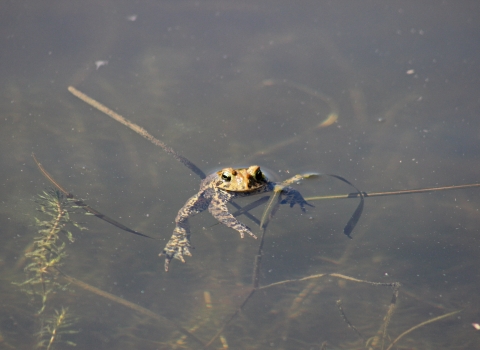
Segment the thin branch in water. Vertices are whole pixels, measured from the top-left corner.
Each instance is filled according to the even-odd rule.
[[[350,322],[345,313],[343,309],[342,302],[341,300],[337,300],[336,304],[343,319],[350,329],[351,328],[363,341],[364,337],[363,336],[354,325]]]
[[[59,269],[55,268],[60,272],[61,276],[69,282],[88,291],[122,305],[126,307],[134,310],[138,312],[143,315],[147,316],[158,321],[170,323],[173,326],[180,332],[198,344],[204,347],[204,343],[198,338],[190,332],[181,326],[177,323],[161,315],[155,313],[148,309],[117,296],[90,285],[86,283],[68,275]]]
[[[282,148],[286,147],[299,140],[305,139],[306,135],[333,124],[337,121],[339,113],[339,107],[333,99],[319,91],[315,90],[304,85],[299,84],[292,81],[276,79],[267,79],[262,82],[262,87],[270,87],[275,85],[286,86],[290,88],[293,88],[306,94],[321,100],[328,105],[330,112],[324,120],[320,121],[320,123],[313,127],[303,134],[292,137],[275,144],[268,147],[262,148],[262,150],[253,154],[253,157],[257,157],[260,155],[264,156],[264,155],[279,151]]]
[[[78,90],[72,86],[68,86],[68,91],[78,98],[122,124],[126,126],[155,145],[160,147],[168,154],[172,156],[196,174],[202,179],[206,177],[205,173],[189,160],[186,158],[180,155],[161,141],[156,138],[143,128],[120,115],[97,101]]]
[[[409,329],[398,336],[389,346],[386,350],[391,350],[396,343],[402,338],[406,335],[419,328],[428,324],[439,321],[446,318],[454,315],[462,311],[463,310],[457,310],[452,312],[436,317],[423,322]]]
[[[32,156],[37,166],[42,174],[60,191],[64,194],[67,199],[72,200],[75,205],[83,209],[88,213],[97,217],[125,231],[141,236],[152,239],[156,239],[155,238],[131,229],[120,223],[101,213],[95,209],[91,207],[81,200],[75,198],[73,194],[67,191],[48,173],[37,159],[32,152]]]
[[[361,194],[364,198],[384,196],[400,195],[407,194],[424,193],[450,190],[471,188],[480,187],[480,184],[472,184],[458,185],[438,187],[416,189],[381,192],[373,192],[369,193],[365,192],[361,192]],[[354,193],[334,195],[319,196],[311,197],[306,197],[305,200],[310,201],[329,199],[340,199],[357,198],[361,196],[358,192],[354,192]]]

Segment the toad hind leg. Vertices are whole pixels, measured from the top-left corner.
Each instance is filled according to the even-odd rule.
[[[208,208],[209,212],[211,213],[213,217],[223,224],[239,232],[241,237],[241,238],[245,238],[244,237],[245,232],[254,238],[257,239],[257,236],[251,232],[250,228],[240,222],[229,212],[225,202],[220,199],[213,198]]]
[[[184,256],[192,256],[190,249],[194,249],[190,242],[190,228],[188,218],[205,210],[211,202],[203,196],[197,194],[189,199],[185,205],[179,211],[175,220],[176,226],[170,239],[163,250],[159,255],[160,256],[165,255],[165,271],[169,271],[169,265],[172,259],[177,259],[184,263],[185,263]]]
[[[165,261],[164,268],[168,273],[170,261],[174,258],[179,260],[183,263],[185,263],[184,255],[187,256],[192,256],[190,249],[194,248],[190,242],[190,234],[186,234],[185,231],[180,230],[176,227],[170,239],[163,250],[159,255],[160,256],[165,255]]]

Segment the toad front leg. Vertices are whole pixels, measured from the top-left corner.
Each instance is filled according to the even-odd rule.
[[[224,198],[229,196],[225,193],[224,196],[218,196],[213,198],[208,208],[213,217],[223,224],[239,232],[241,237],[244,238],[244,234],[246,233],[256,239],[256,235],[251,232],[250,228],[240,222],[229,212],[226,204],[229,198]]]
[[[303,213],[304,211],[305,213],[305,205],[307,205],[311,207],[315,207],[314,206],[306,201],[303,197],[300,192],[293,188],[288,186],[285,186],[281,191],[281,199],[280,203],[283,204],[289,204],[290,207],[292,207],[296,204],[298,204]]]
[[[163,250],[159,255],[160,256],[165,255],[165,271],[168,271],[170,262],[174,258],[179,260],[185,263],[183,255],[192,256],[190,249],[194,249],[190,242],[190,228],[188,218],[205,210],[209,206],[210,200],[204,197],[203,194],[197,194],[189,199],[185,205],[180,209],[175,220],[176,226],[170,239]]]

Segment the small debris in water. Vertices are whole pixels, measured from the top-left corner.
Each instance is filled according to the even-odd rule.
[[[96,70],[97,70],[101,67],[105,65],[108,65],[108,60],[97,60],[99,61],[95,61]]]

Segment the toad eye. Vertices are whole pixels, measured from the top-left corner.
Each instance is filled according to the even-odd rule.
[[[261,170],[259,170],[255,172],[254,176],[256,181],[261,181],[263,179],[263,175]]]
[[[232,175],[228,172],[223,172],[221,175],[222,180],[226,182],[230,182],[232,177]]]

